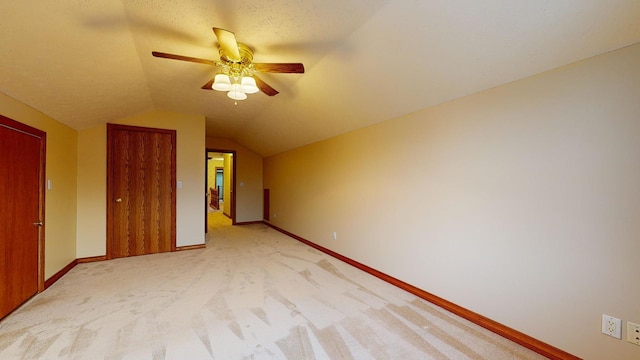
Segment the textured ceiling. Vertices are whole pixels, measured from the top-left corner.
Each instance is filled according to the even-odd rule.
[[[636,0],[438,0],[247,0],[242,1],[178,0],[26,0],[2,2],[0,9],[0,91],[78,130],[146,111],[159,110],[205,115],[208,135],[229,138],[267,156],[454,99],[640,41],[640,1]],[[261,78],[281,92],[275,98],[257,93],[236,105],[222,93],[199,89],[217,72],[214,66],[151,57],[152,50],[217,60],[217,45],[212,26],[233,30],[239,40],[254,48],[256,62],[303,62],[306,74],[261,74]]]

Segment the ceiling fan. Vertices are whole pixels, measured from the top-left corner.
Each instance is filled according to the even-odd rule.
[[[279,92],[256,76],[255,72],[286,73],[304,73],[304,67],[302,63],[253,63],[253,51],[245,44],[236,41],[235,33],[214,26],[213,30],[218,40],[220,60],[211,60],[153,51],[152,55],[157,57],[206,64],[220,67],[221,71],[201,88],[207,90],[227,91],[227,95],[234,100],[242,100],[247,98],[246,94],[254,93],[260,91],[269,96],[274,96]]]

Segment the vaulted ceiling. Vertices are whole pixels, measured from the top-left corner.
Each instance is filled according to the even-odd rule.
[[[180,0],[20,0],[0,3],[0,91],[74,128],[84,129],[139,113],[155,110],[205,115],[208,135],[229,138],[266,156],[311,143],[574,62],[598,54],[640,42],[640,1],[636,0],[302,0]],[[253,48],[255,62],[303,62],[306,74],[261,74],[262,79],[281,92],[273,98],[259,92],[236,104],[223,93],[199,89],[217,73],[214,66],[152,57],[152,50],[208,59],[219,58],[213,26],[233,31],[238,39]]]

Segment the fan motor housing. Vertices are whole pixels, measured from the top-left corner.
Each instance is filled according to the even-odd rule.
[[[219,49],[220,59],[224,62],[229,63],[233,63],[247,65],[251,64],[253,60],[253,51],[246,44],[238,42],[237,43],[240,55],[240,59],[235,59],[231,57],[225,52],[223,48]]]

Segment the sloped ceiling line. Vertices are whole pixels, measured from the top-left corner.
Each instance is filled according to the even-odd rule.
[[[640,42],[640,2],[633,0],[567,0],[563,1],[461,0],[450,1],[432,0],[313,0],[233,1],[189,0],[178,2],[159,0],[61,0],[54,2],[27,0],[0,3],[0,12],[5,15],[0,26],[0,91],[78,130],[154,109],[206,116],[208,135],[230,138],[264,157],[344,133],[619,48]],[[306,74],[264,74],[263,78],[281,93],[273,98],[257,93],[237,105],[223,94],[199,89],[215,75],[215,67],[151,57],[152,50],[205,58],[218,58],[213,26],[234,30],[239,40],[253,46],[256,62],[303,62]]]

